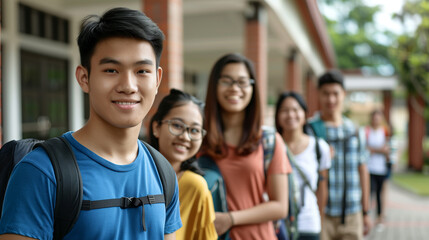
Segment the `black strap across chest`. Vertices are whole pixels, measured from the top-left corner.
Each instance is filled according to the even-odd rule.
[[[96,200],[93,201],[89,200],[82,200],[82,206],[81,210],[90,210],[95,209],[115,207],[119,207],[123,209],[130,208],[136,208],[142,206],[142,220],[143,230],[146,231],[145,218],[145,211],[143,205],[148,204],[165,203],[164,194],[160,194],[156,195],[149,195],[142,197],[123,197],[114,199]]]

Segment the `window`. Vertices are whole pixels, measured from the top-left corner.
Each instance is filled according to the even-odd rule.
[[[19,4],[19,20],[20,18],[19,26],[20,32],[26,34],[36,36],[42,38],[65,43],[69,43],[69,20],[44,12],[22,4]]]
[[[31,138],[45,139],[60,135],[68,130],[68,88],[67,84],[68,68],[68,64],[67,60],[46,56],[21,50],[21,81],[22,121],[22,132],[23,138]]]

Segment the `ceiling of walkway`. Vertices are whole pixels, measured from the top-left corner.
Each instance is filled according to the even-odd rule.
[[[247,0],[183,0],[183,10],[184,16],[183,21],[184,53],[185,71],[203,71],[208,72],[214,61],[222,55],[229,52],[237,52],[244,53],[245,17],[248,7]],[[275,15],[269,8],[267,11],[268,53],[268,70],[270,82],[270,88],[277,89],[282,89],[284,74],[285,62],[288,55],[289,48],[294,44]],[[122,6],[137,9],[141,9],[142,5],[140,0],[44,0],[43,4],[47,9],[52,8],[52,12],[58,9],[66,9],[67,17],[78,20],[89,14],[102,14],[105,10],[113,7]],[[21,0],[30,5],[34,5],[34,1],[30,0]],[[306,65],[305,60],[301,59],[304,65]],[[275,81],[280,86],[275,86]]]

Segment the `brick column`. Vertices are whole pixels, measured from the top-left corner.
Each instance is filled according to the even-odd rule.
[[[316,80],[314,74],[310,72],[308,72],[306,78],[306,100],[308,109],[307,110],[307,117],[312,117],[314,114],[318,109],[318,97],[317,99],[318,93],[316,84]]]
[[[262,113],[264,117],[267,101],[267,75],[267,40],[266,13],[264,8],[261,3],[250,1],[249,4],[250,12],[247,16],[246,22],[245,49],[245,55],[254,62],[256,73],[256,78],[258,82],[261,100]]]
[[[392,98],[392,92],[390,90],[386,90],[384,91],[383,92],[383,100],[384,110],[383,108],[384,115],[386,122],[390,124],[390,113],[393,99]]]
[[[302,89],[300,83],[300,79],[298,66],[297,61],[297,49],[293,48],[289,50],[289,56],[287,57],[286,68],[287,70],[285,76],[285,86],[286,90],[291,91],[293,91],[301,93]]]
[[[407,100],[408,108],[409,112],[408,135],[408,168],[416,170],[421,171],[423,166],[423,151],[422,146],[423,138],[425,134],[425,127],[426,129],[425,121],[423,116],[424,106],[424,102],[421,97],[409,96]]]
[[[0,38],[0,147],[2,146],[3,140],[3,134],[2,130],[3,126],[2,119],[2,100],[1,102],[2,96],[2,81],[1,77],[2,75],[1,68],[2,70],[1,58],[2,54],[1,47],[1,36]],[[2,23],[2,19],[1,10],[0,13],[0,23]],[[0,9],[2,9],[2,1],[0,1]],[[0,24],[0,37],[1,35],[1,28],[2,24]]]
[[[163,32],[165,36],[164,46],[161,58],[160,65],[163,69],[163,75],[161,84],[159,88],[158,93],[152,108],[145,119],[145,126],[149,123],[151,117],[155,113],[161,99],[168,94],[171,88],[183,89],[183,8],[183,4],[182,0],[142,0],[143,6],[143,12],[155,22]]]

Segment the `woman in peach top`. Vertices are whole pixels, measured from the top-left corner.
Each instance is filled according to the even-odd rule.
[[[207,89],[204,126],[207,130],[207,134],[203,141],[201,155],[208,157],[214,161],[222,174],[226,189],[228,212],[216,212],[215,228],[220,236],[230,229],[229,235],[233,240],[246,239],[262,239],[267,240],[276,239],[272,221],[286,217],[288,208],[288,195],[287,174],[292,170],[285,154],[285,148],[281,136],[277,133],[275,148],[271,163],[265,176],[263,164],[262,130],[261,125],[262,121],[259,90],[252,63],[242,55],[236,54],[227,54],[219,59],[215,64],[211,72]],[[264,200],[263,194],[268,193],[269,200]]]

